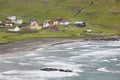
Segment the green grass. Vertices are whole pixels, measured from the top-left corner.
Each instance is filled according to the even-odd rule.
[[[10,33],[6,32],[9,27],[3,28],[5,29],[0,29],[0,44],[12,42],[22,40],[35,38],[54,37],[68,37],[81,38],[83,37],[92,35],[97,36],[105,36],[120,35],[120,1],[118,0],[94,0],[95,1],[95,3],[94,5],[90,5],[90,2],[93,1],[93,0],[44,0],[46,1],[42,0],[0,0],[0,20],[2,20],[4,22],[7,16],[14,15],[18,17],[18,18],[22,18],[24,21],[25,22],[29,22],[30,19],[34,19],[38,21],[40,24],[44,21],[42,20],[50,20],[48,19],[54,20],[58,17],[63,17],[63,19],[68,20],[72,22],[79,21],[84,21],[84,19],[87,23],[87,27],[83,28],[77,28],[73,26],[72,26],[68,29],[64,29],[64,27],[63,26],[59,26],[59,31],[51,32],[48,30],[42,30],[32,33],[25,33],[21,32],[17,33]],[[85,33],[86,29],[91,29],[94,31],[91,33]],[[83,8],[83,12],[79,13],[80,14],[74,15],[79,12],[77,11],[81,8]],[[94,24],[102,24],[100,25],[92,25]]]

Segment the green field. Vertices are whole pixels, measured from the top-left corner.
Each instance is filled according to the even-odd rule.
[[[75,27],[71,25],[68,29],[66,29],[62,26],[59,25],[59,31],[55,31],[53,32],[49,31],[49,29],[37,31],[31,31],[23,29],[23,31],[16,33],[12,33],[6,32],[9,27],[8,27],[1,29],[0,27],[0,44],[2,44],[16,41],[28,39],[37,38],[53,37],[57,37],[82,38],[88,36],[108,36],[119,35],[120,37],[120,0],[0,0],[0,20],[4,22],[5,21],[7,16],[14,15],[24,20],[24,22],[29,22],[29,20],[37,20],[39,23],[40,24],[45,20],[54,20],[58,17],[62,17],[62,18],[71,22],[80,21],[86,21],[87,23],[87,27],[81,28]],[[85,33],[86,29],[91,29],[94,31],[91,33]],[[81,12],[78,11],[82,8],[84,10]]]

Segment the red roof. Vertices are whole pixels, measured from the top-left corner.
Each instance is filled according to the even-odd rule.
[[[64,20],[60,17],[58,18],[57,19],[58,22],[62,22]]]
[[[53,21],[49,20],[51,21],[48,21],[49,24],[53,24]]]
[[[12,24],[12,22],[8,21],[6,22],[4,23],[6,24]]]

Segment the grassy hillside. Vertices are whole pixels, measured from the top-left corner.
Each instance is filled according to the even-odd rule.
[[[0,0],[0,18],[3,18],[10,15],[15,15],[22,18],[29,19],[36,19],[42,21],[40,20],[51,19],[55,19],[55,18],[60,16],[73,21],[78,20],[84,20],[92,22],[96,22],[97,19],[97,22],[106,23],[115,23],[113,22],[120,24],[119,22],[120,18],[120,1],[118,0],[94,0],[94,1],[92,0]],[[75,14],[81,9],[79,8],[83,8],[83,12],[80,13],[75,16]],[[95,3],[91,4],[92,1]]]
[[[80,34],[86,29],[92,29],[96,32],[104,32],[104,35],[112,35],[117,34],[115,35],[120,35],[120,0],[0,0],[0,20],[2,20],[4,21],[7,16],[14,15],[18,17],[23,19],[26,23],[27,22],[31,19],[35,19],[36,20],[40,23],[42,23],[43,20],[47,20],[50,19],[54,20],[58,17],[63,17],[63,18],[72,22],[77,21],[86,21],[87,23],[87,27],[85,28],[80,29],[72,28],[69,29],[69,33],[67,30],[66,34],[63,34],[62,30],[55,33],[50,33],[52,35],[48,35],[49,33],[50,32],[44,31],[40,31],[40,32],[36,34],[35,32],[34,36],[35,38],[40,37],[68,37],[71,35],[77,35],[81,36]],[[18,34],[2,32],[3,33],[0,33],[1,41],[4,41],[0,43],[3,43],[8,42],[14,40],[16,41],[17,40],[29,38],[33,38],[32,34],[24,34],[20,35]],[[14,36],[13,39],[9,38],[8,36]],[[19,39],[17,36],[17,35],[21,36],[23,37]],[[23,36],[30,36],[24,38]],[[1,34],[5,33],[2,36]],[[58,33],[57,34],[57,35],[54,34]],[[72,34],[73,33],[75,34]],[[108,34],[105,34],[106,33]]]

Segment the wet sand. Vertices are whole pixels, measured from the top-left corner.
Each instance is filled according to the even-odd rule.
[[[11,43],[0,45],[0,57],[5,57],[16,56],[17,54],[17,56],[26,54],[26,50],[27,52],[34,51],[36,49],[41,48],[45,48],[56,45],[60,44],[73,42],[77,41],[81,41],[81,39],[77,39],[65,38],[42,38],[40,39],[34,39],[22,41],[18,41],[13,43]]]

